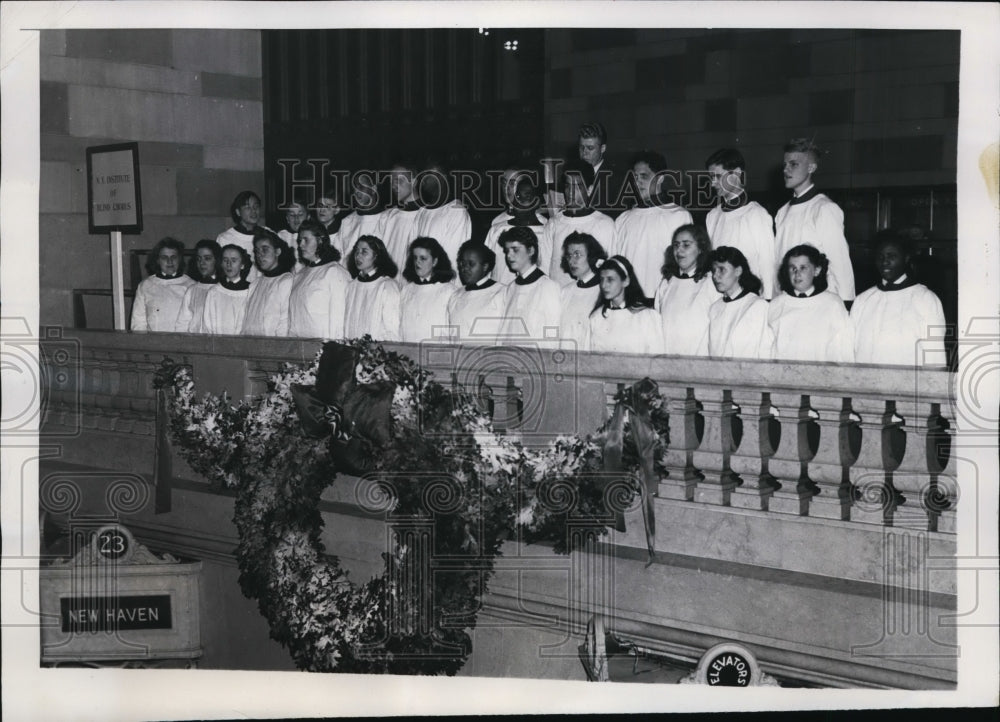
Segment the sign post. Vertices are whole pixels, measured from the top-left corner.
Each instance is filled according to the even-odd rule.
[[[126,330],[125,314],[122,233],[141,233],[142,227],[141,194],[137,143],[125,143],[112,145],[87,147],[88,215],[89,233],[110,233],[110,247],[112,279],[112,290],[115,330]]]

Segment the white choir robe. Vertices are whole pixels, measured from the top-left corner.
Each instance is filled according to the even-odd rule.
[[[297,249],[298,243],[298,234],[286,229],[282,229],[277,232],[277,235],[289,245],[293,250]]]
[[[750,269],[763,282],[762,298],[771,299],[774,295],[775,271],[774,267],[775,249],[774,225],[771,216],[761,205],[754,201],[734,210],[725,211],[718,205],[707,214],[706,225],[713,248],[724,246],[734,247],[741,251],[747,259]]]
[[[344,337],[350,339],[359,338],[369,334],[375,341],[398,341],[400,321],[400,291],[395,279],[385,276],[381,276],[371,280],[355,278],[348,285],[346,295],[346,308]]]
[[[500,236],[506,231],[514,227],[509,223],[492,225],[488,231],[485,241],[485,245],[496,254],[497,261],[492,273],[491,277],[498,282],[505,285],[512,284],[517,275],[506,265],[504,249],[499,244]],[[548,261],[552,254],[552,247],[551,238],[547,230],[548,224],[526,226],[535,234],[538,245],[538,267],[545,271]]]
[[[847,242],[844,232],[844,214],[839,206],[822,193],[818,193],[808,201],[794,205],[787,203],[778,210],[775,219],[776,230],[775,247],[774,278],[778,277],[777,270],[786,252],[796,245],[805,244],[812,245],[829,258],[828,289],[845,301],[852,301],[855,296],[854,276]]]
[[[658,313],[651,308],[631,309],[608,309],[605,314],[600,308],[590,315],[590,350],[597,352],[611,352],[654,355],[663,353],[663,339],[661,321]]]
[[[259,336],[286,336],[288,331],[289,299],[294,277],[289,271],[276,276],[260,275],[251,285],[242,331],[242,335]]]
[[[768,303],[754,293],[748,293],[741,298],[728,302],[721,298],[713,303],[709,310],[709,355],[714,358],[742,358],[767,360],[773,358],[774,337],[768,322]]]
[[[513,283],[507,286],[504,316],[501,333],[500,344],[557,345],[560,322],[560,288],[556,283],[546,276],[537,268],[525,276],[532,281],[523,284]]]
[[[453,268],[457,268],[457,258],[459,246],[471,238],[472,228],[469,213],[461,202],[456,200],[436,208],[422,208],[417,212],[418,216],[416,224],[417,236],[434,238],[441,245],[451,262]]]
[[[185,333],[207,333],[204,323],[204,315],[205,301],[209,292],[216,282],[207,283],[197,282],[187,288],[180,307],[175,325],[175,331]]]
[[[448,303],[457,289],[452,283],[448,282],[426,284],[408,283],[400,290],[400,340],[406,342],[421,342],[425,341],[448,342],[451,336],[448,315]]]
[[[131,316],[131,331],[175,332],[178,317],[187,289],[198,283],[184,274],[168,279],[160,278],[154,275],[146,278],[139,285],[135,293]]]
[[[608,255],[624,255],[632,264],[644,294],[648,296],[654,293],[662,277],[661,270],[664,263],[664,252],[671,244],[674,231],[680,226],[692,223],[692,216],[688,211],[674,204],[631,209],[621,214],[615,221],[616,239],[614,250],[608,248]]]
[[[452,341],[456,343],[480,345],[495,345],[504,316],[507,287],[488,278],[486,282],[470,291],[464,287],[454,293],[448,303],[448,321],[452,331]]]
[[[344,322],[347,286],[352,280],[348,271],[339,262],[331,262],[318,266],[305,266],[295,275],[289,301],[289,336],[301,338],[319,338],[327,340],[344,338]]]
[[[859,295],[851,308],[850,316],[854,332],[855,362],[862,363],[939,367],[946,366],[943,339],[945,320],[941,303],[937,296],[924,285],[918,283],[906,287],[888,291],[876,286]]]
[[[393,208],[386,211],[382,239],[390,256],[396,264],[400,272],[405,268],[409,245],[417,236],[417,222],[419,218],[419,208],[411,209]],[[401,286],[405,281],[400,274],[397,279]]]
[[[564,211],[559,211],[546,227],[550,238],[551,248],[551,258],[547,265],[540,264],[550,277],[562,286],[573,279],[561,267],[563,242],[571,233],[578,232],[592,235],[601,245],[608,254],[612,255],[612,249],[616,246],[615,223],[611,217],[597,210],[584,216],[567,216]],[[648,295],[653,289],[644,289]]]
[[[709,308],[723,296],[716,289],[709,274],[698,280],[673,277],[661,281],[654,298],[654,309],[660,313],[665,353],[683,355],[708,356]]]
[[[331,238],[331,244],[339,250],[344,259],[362,235],[371,235],[383,240],[383,234],[387,216],[387,212],[371,213],[360,214],[356,211],[345,216],[342,220],[339,232]]]
[[[205,305],[205,325],[208,333],[233,335],[240,334],[245,320],[245,315],[250,293],[250,289],[235,290],[226,288],[221,285],[214,285],[209,293]]]
[[[775,338],[774,358],[803,361],[849,363],[854,361],[853,331],[848,314],[840,297],[828,290],[806,298],[780,293],[770,302],[768,310],[769,322]]]
[[[565,348],[570,348],[568,341],[574,342],[577,351],[587,351],[590,347],[590,314],[593,310],[600,296],[599,278],[595,275],[593,279],[598,282],[582,287],[578,286],[577,281],[571,281],[560,288],[560,337],[561,345]]]
[[[235,245],[246,251],[252,264],[247,279],[252,283],[260,275],[256,265],[253,265],[254,255],[254,250],[253,243],[254,233],[246,233],[236,227],[231,227],[217,236],[216,241],[222,249],[227,245]],[[294,253],[297,248],[297,243],[293,242],[289,244]],[[257,227],[269,231],[266,226],[261,225]]]

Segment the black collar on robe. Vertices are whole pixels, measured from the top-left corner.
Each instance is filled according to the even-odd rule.
[[[723,302],[728,303],[739,300],[751,292],[747,289],[743,289],[739,295],[735,297],[729,298],[723,295]]]
[[[215,284],[220,281],[214,275],[207,278],[198,276],[200,277],[196,280],[202,284]]]
[[[579,288],[591,288],[595,287],[599,285],[600,279],[598,275],[594,274],[591,279],[585,282],[578,280],[576,282],[576,286]]]
[[[723,212],[728,212],[736,210],[745,206],[749,203],[749,199],[745,189],[735,198],[731,199],[723,198],[720,203]]]
[[[438,282],[432,275],[429,279],[422,279],[418,277],[414,282],[417,285],[430,285],[434,284]]]
[[[497,284],[492,278],[488,278],[485,283],[479,284],[468,284],[464,286],[465,290],[470,292],[474,291],[487,289]]]
[[[687,274],[683,273],[678,270],[677,272],[673,274],[673,277],[682,280],[694,280],[695,276],[692,274]]]
[[[235,291],[247,290],[250,286],[249,281],[242,279],[234,283],[225,278],[224,278],[219,281],[220,286],[228,290]]]
[[[877,286],[880,291],[889,292],[901,290],[912,287],[918,283],[910,274],[907,274],[907,278],[901,282],[887,284],[884,279],[880,279]]]
[[[312,268],[328,264],[333,262],[332,258],[329,259],[324,261],[325,260],[318,259],[314,261],[305,262],[301,265],[306,268]]]
[[[375,215],[382,212],[382,209],[377,206],[375,208],[367,209],[358,209],[354,211],[357,215],[362,216],[366,216]]]
[[[288,272],[289,271],[282,271],[279,265],[273,269],[269,271],[263,271],[258,265],[258,270],[261,275],[269,278],[276,277]]]
[[[798,197],[794,197],[789,201],[790,205],[796,205],[808,202],[818,195],[819,195],[819,191],[814,184],[810,190]]]
[[[816,297],[819,293],[815,287],[814,287],[811,293],[807,294],[802,293],[793,289],[792,296],[796,298],[805,299]]]
[[[256,233],[256,228],[253,230],[247,231],[239,224],[234,224],[233,229],[243,235],[252,236]]]
[[[356,280],[362,283],[368,283],[373,282],[382,277],[383,274],[377,271],[371,275],[367,276],[360,273],[360,271],[356,277]]]
[[[397,208],[402,211],[411,212],[419,210],[421,206],[417,201],[411,199],[411,201],[398,205]]]
[[[532,212],[531,217],[514,215],[511,220],[508,221],[508,225],[514,227],[539,227],[544,225],[538,217],[536,213]]]
[[[163,280],[173,280],[179,278],[182,274],[178,273],[171,276],[167,276],[158,271],[154,274],[156,278]]]
[[[545,275],[537,265],[532,273],[525,277],[517,276],[514,281],[515,284],[520,285],[529,285],[535,282]]]
[[[576,209],[564,210],[564,216],[572,218],[581,218],[589,216],[595,212],[595,208],[582,208]]]
[[[341,227],[342,220],[352,212],[348,210],[336,213],[330,222],[330,224],[325,227],[329,236],[333,236],[338,233]]]

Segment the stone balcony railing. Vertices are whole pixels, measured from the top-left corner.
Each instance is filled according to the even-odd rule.
[[[922,687],[954,684],[954,655],[937,653],[954,642],[954,630],[906,637],[900,655],[859,654],[857,648],[884,643],[886,615],[945,613],[955,607],[955,572],[927,574],[936,562],[955,556],[955,515],[960,492],[950,449],[955,416],[952,374],[945,371],[877,366],[714,360],[684,357],[578,353],[530,347],[482,348],[411,344],[387,345],[421,362],[441,383],[461,385],[482,397],[498,428],[515,433],[527,444],[545,444],[557,434],[593,432],[607,417],[612,397],[621,386],[649,376],[669,401],[670,439],[655,506],[658,564],[643,572],[645,542],[640,515],[629,516],[627,532],[612,532],[605,547],[624,564],[608,597],[583,603],[589,613],[602,613],[617,619],[617,628],[657,650],[692,659],[713,641],[736,638],[756,646],[765,670],[823,684]],[[196,390],[245,397],[263,392],[268,376],[284,362],[307,362],[319,351],[319,341],[83,331],[71,331],[60,341],[69,354],[45,375],[49,409],[43,430],[61,441],[62,463],[148,475],[152,467],[155,370],[164,357],[193,366]],[[549,583],[527,584],[515,563],[508,577],[500,566],[486,605],[505,620],[525,617],[525,607],[558,608]],[[728,595],[721,611],[691,598],[665,612],[661,595],[676,596],[678,583],[694,568],[700,573],[690,584],[718,584],[703,593]],[[757,585],[763,594],[783,592],[747,619],[725,609]],[[337,540],[359,544],[358,513],[352,526],[327,524],[327,546],[338,555]],[[149,542],[195,554],[200,542],[185,547],[147,516]],[[324,495],[325,513],[351,515],[351,495],[332,489]],[[382,532],[374,531],[373,549],[356,554],[360,572],[375,573]],[[176,474],[185,490],[208,488],[179,462]],[[815,590],[825,590],[828,610],[816,612]],[[521,545],[512,540],[504,556],[519,559]],[[224,543],[205,544],[205,551],[224,557]],[[577,629],[582,619],[578,609],[570,628]],[[189,524],[175,512],[178,528]]]

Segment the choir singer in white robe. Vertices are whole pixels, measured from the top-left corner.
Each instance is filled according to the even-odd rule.
[[[344,324],[347,287],[351,280],[350,274],[339,262],[341,255],[331,244],[331,240],[322,224],[307,220],[299,227],[298,240],[299,260],[302,265],[301,270],[295,274],[289,301],[289,336],[303,338],[340,339],[344,337]]]
[[[506,287],[492,279],[490,275],[496,263],[496,254],[483,244],[469,240],[459,248],[458,273],[463,288],[455,292],[448,304],[448,320],[454,342],[464,344],[495,345],[503,318],[506,296]]]
[[[689,224],[680,227],[674,233],[671,245],[666,251],[662,271],[663,278],[656,292],[653,306],[661,315],[666,354],[708,356],[709,309],[721,296],[711,279],[711,242],[705,228]]]
[[[600,284],[601,296],[590,316],[590,349],[594,351],[640,354],[663,354],[662,328],[659,316],[651,307],[653,302],[646,297],[629,261],[622,256],[612,256],[600,267]]]
[[[724,246],[714,250],[711,256],[713,281],[722,298],[713,303],[709,310],[709,355],[714,358],[772,359],[773,355],[774,338],[768,320],[768,304],[758,295],[761,289],[761,281],[750,271],[746,258],[738,249]]]
[[[449,257],[435,238],[418,237],[411,243],[409,257],[403,275],[408,282],[402,289],[400,295],[400,340],[407,342],[448,342],[451,336],[448,318],[448,303],[457,289],[452,282],[455,276]]]
[[[504,316],[499,343],[503,344],[555,346],[558,342],[560,321],[560,287],[538,268],[539,248],[537,238],[530,228],[525,226],[516,226],[505,231],[499,238],[499,242],[504,251],[507,266],[516,276],[513,283],[507,287]]]
[[[376,341],[398,341],[400,321],[399,288],[395,280],[398,270],[382,241],[376,237],[366,235],[358,239],[348,258],[348,270],[353,278],[348,287],[346,300],[345,337],[351,339],[369,335]]]
[[[250,285],[247,279],[251,266],[250,256],[242,248],[234,244],[228,244],[222,251],[222,277],[217,285],[213,286],[206,299],[204,313],[204,323],[207,333],[235,335],[241,332],[244,320],[249,294]]]
[[[587,233],[573,232],[565,239],[562,246],[562,266],[565,274],[572,279],[561,287],[560,294],[560,344],[562,348],[569,348],[571,343],[575,344],[575,350],[583,351],[590,349],[590,313],[601,298],[599,268],[607,258],[607,253],[595,237]]]

